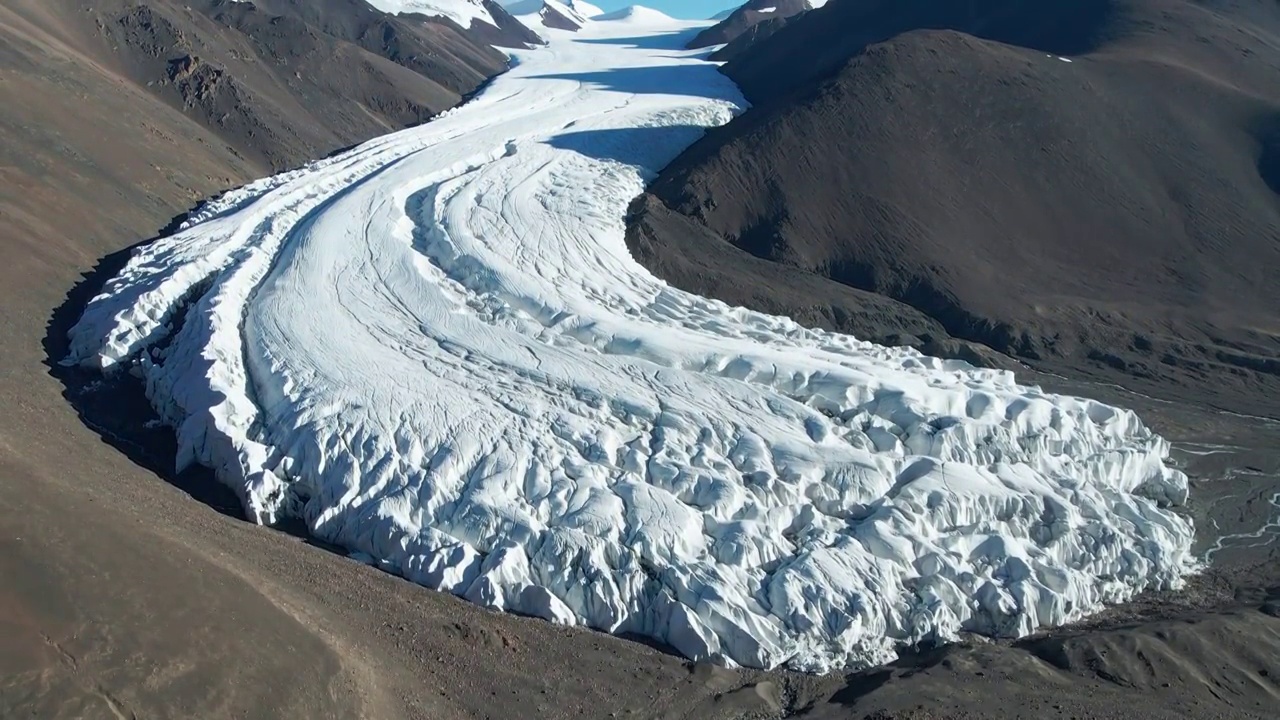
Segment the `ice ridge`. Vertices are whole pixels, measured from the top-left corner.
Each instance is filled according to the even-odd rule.
[[[879,346],[680,292],[648,274],[629,256],[623,238],[625,209],[647,180],[710,127],[726,122],[746,105],[736,88],[709,63],[679,48],[698,27],[652,16],[652,42],[636,42],[642,17],[599,22],[526,53],[474,101],[424,126],[389,135],[297,171],[246,186],[205,207],[176,234],[144,247],[89,305],[71,334],[70,362],[140,376],[159,415],[178,434],[179,464],[211,467],[258,523],[300,517],[315,535],[413,581],[491,608],[664,641],[692,659],[813,671],[881,664],[907,645],[955,638],[962,630],[1011,637],[1074,620],[1147,589],[1174,588],[1193,568],[1191,522],[1172,508],[1187,500],[1187,477],[1165,463],[1169,446],[1128,410],[1017,385],[1012,374]]]

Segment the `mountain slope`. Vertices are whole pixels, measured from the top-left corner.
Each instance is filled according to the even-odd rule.
[[[561,4],[552,0],[545,0],[539,14],[542,24],[548,27],[562,30],[575,31],[580,29],[587,19],[569,6]]]
[[[17,3],[16,11],[48,16],[76,37],[80,53],[213,132],[244,159],[263,169],[283,169],[325,152],[375,135],[424,121],[450,107],[507,66],[504,55],[446,20],[411,21],[379,13],[361,0],[325,0],[307,3],[273,0],[246,3],[227,0],[155,1],[143,4],[114,0],[101,1],[86,11],[62,0],[37,9],[30,3]]]
[[[509,13],[529,26],[570,31],[580,30],[588,18],[568,4],[561,3],[554,0],[508,0],[503,6]]]
[[[542,40],[537,34],[514,18],[503,5],[493,0],[369,0],[369,4],[387,13],[450,21],[473,36],[497,47],[518,48],[527,48],[543,44]]]
[[[1276,195],[1280,110],[1273,91],[1280,79],[1280,15],[1273,4],[1160,0],[949,3],[846,0],[807,14],[725,67],[756,107],[731,125],[711,134],[674,163],[634,206],[629,245],[641,261],[676,285],[882,341],[971,356],[958,340],[981,344],[1025,362],[1145,388],[1205,397],[1240,411],[1280,414],[1280,291],[1270,279],[1280,270],[1280,202]]]
[[[604,13],[599,7],[583,0],[567,0],[566,5],[572,10],[586,19],[592,19]]]
[[[646,646],[478,609],[311,546],[223,515],[206,477],[173,477],[171,446],[137,449],[111,432],[167,437],[169,431],[144,428],[114,405],[98,415],[117,418],[120,427],[85,426],[43,363],[63,354],[67,316],[55,311],[72,285],[94,292],[136,239],[146,237],[198,199],[267,172],[195,119],[105,64],[93,35],[76,24],[82,8],[57,0],[0,0],[0,241],[7,260],[0,267],[0,332],[0,518],[0,603],[5,609],[0,648],[0,717],[79,717],[326,716],[480,718],[498,713],[554,716],[661,715],[711,719],[801,714],[805,717],[919,717],[921,702],[937,717],[1020,718],[1028,707],[1098,718],[1186,717],[1188,706],[1207,717],[1259,717],[1276,696],[1257,706],[1240,692],[1275,679],[1277,599],[1266,615],[1253,609],[1226,641],[1213,628],[1231,615],[1181,619],[1135,640],[1129,617],[1091,653],[1078,651],[1093,635],[1074,640],[1048,663],[988,643],[923,654],[919,662],[851,677],[803,678],[695,667]],[[1239,443],[1240,418],[1203,416],[1160,404],[1182,422],[1220,424],[1223,442]],[[1191,633],[1203,638],[1192,644],[1210,671],[1195,674],[1165,657]],[[1114,649],[1118,645],[1159,650],[1146,664]],[[1245,659],[1221,657],[1241,634],[1250,640]],[[66,306],[78,313],[87,295],[74,291]],[[1220,520],[1242,522],[1249,518],[1224,506]]]
[[[698,34],[689,44],[689,48],[700,48],[729,43],[744,34],[753,32],[760,24],[774,25],[778,22],[810,10],[813,6],[806,0],[750,0],[730,13],[718,23]]]

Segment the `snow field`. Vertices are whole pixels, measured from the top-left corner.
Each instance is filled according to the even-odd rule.
[[[474,19],[497,27],[497,23],[489,11],[484,6],[482,0],[368,0],[369,4],[382,11],[390,14],[417,13],[430,17],[444,17],[453,21],[464,29],[469,29]]]

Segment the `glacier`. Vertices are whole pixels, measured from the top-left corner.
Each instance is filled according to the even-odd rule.
[[[369,4],[378,9],[389,14],[407,14],[416,13],[431,17],[444,17],[458,24],[462,29],[469,29],[474,21],[480,21],[496,27],[498,23],[491,13],[484,5],[483,0],[369,0]]]
[[[883,664],[908,645],[952,640],[962,631],[1013,637],[1072,621],[1148,589],[1176,588],[1198,566],[1190,552],[1193,524],[1175,508],[1187,500],[1187,477],[1166,463],[1169,446],[1128,410],[1019,385],[1011,373],[876,345],[685,293],[653,277],[631,258],[624,243],[625,212],[649,178],[705,133],[747,107],[737,88],[699,53],[680,49],[698,25],[632,11],[572,34],[549,31],[548,47],[513,53],[513,67],[468,103],[425,125],[382,137],[320,162],[242,187],[204,205],[176,233],[139,249],[71,328],[68,364],[138,376],[161,419],[177,433],[177,468],[203,464],[237,494],[249,518],[264,524],[299,518],[318,537],[409,580],[492,608],[610,632],[648,636],[697,661],[815,671]]]

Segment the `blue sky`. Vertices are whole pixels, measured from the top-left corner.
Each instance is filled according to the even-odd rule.
[[[656,9],[674,17],[689,18],[707,18],[721,11],[741,4],[745,0],[587,0],[605,11],[609,11],[636,4],[642,5]]]

